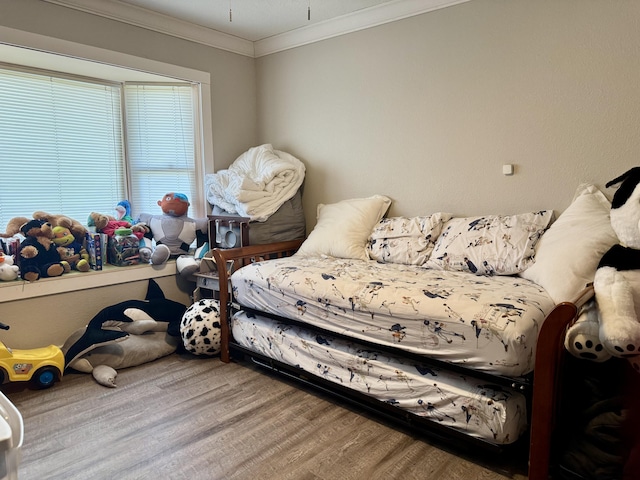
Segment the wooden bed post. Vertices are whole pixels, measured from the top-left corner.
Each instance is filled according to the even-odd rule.
[[[589,287],[581,292],[573,302],[565,302],[558,304],[545,320],[538,337],[536,351],[534,373],[530,428],[529,466],[528,475],[529,480],[547,480],[549,475],[551,456],[552,438],[556,424],[556,417],[557,409],[560,403],[563,357],[568,354],[564,347],[564,341],[566,330],[576,319],[579,308],[593,295],[593,288]]]
[[[226,363],[230,362],[229,342],[231,337],[230,326],[230,306],[232,297],[229,288],[229,278],[234,271],[244,266],[257,261],[285,257],[293,255],[303,242],[303,239],[259,245],[252,245],[231,249],[213,249],[212,253],[216,263],[219,280],[220,313],[221,321],[221,360]]]
[[[229,282],[230,270],[227,269],[227,263],[222,254],[222,249],[216,248],[211,251],[215,260],[218,272],[220,308],[221,338],[221,360],[225,363],[230,363],[229,346],[229,305],[230,301],[229,288]]]

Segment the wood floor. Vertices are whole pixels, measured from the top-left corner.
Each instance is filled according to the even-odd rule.
[[[381,420],[245,363],[222,364],[219,359],[174,354],[157,361],[119,372],[115,390],[98,385],[89,374],[72,373],[48,390],[38,391],[15,385],[4,386],[3,390],[24,416],[25,433],[19,472],[21,480],[78,479],[151,479],[155,480],[270,479],[348,480],[353,479],[403,479],[471,480],[526,479],[521,469],[505,468],[506,458],[494,463],[481,462],[482,455],[466,456],[460,451],[453,453],[409,432],[393,427]]]

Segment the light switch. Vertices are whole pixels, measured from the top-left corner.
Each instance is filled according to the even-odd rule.
[[[503,174],[508,176],[513,175],[514,171],[514,167],[513,164],[504,164],[502,167],[502,172]]]

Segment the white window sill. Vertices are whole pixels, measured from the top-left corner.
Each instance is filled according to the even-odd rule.
[[[164,264],[155,266],[146,264],[120,267],[107,264],[102,271],[76,272],[70,272],[59,277],[49,278],[43,278],[34,282],[27,282],[20,279],[8,282],[0,282],[0,303],[89,289],[167,276],[176,275],[175,261],[171,260]]]

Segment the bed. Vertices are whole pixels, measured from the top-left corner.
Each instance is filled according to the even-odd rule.
[[[566,276],[558,291],[551,282],[558,282],[557,261],[545,267],[548,281],[535,268],[530,275],[523,275],[532,265],[551,218],[544,210],[525,215],[458,218],[444,213],[412,218],[384,218],[385,205],[377,205],[361,226],[368,252],[347,252],[353,245],[354,215],[344,224],[339,222],[352,205],[339,204],[319,213],[316,227],[306,240],[214,251],[220,277],[221,313],[223,317],[223,362],[241,356],[451,442],[466,444],[496,452],[505,452],[527,443],[529,451],[529,479],[545,478],[549,468],[565,330],[575,318],[579,306],[592,294],[583,278]],[[527,245],[496,256],[493,243],[476,241],[489,233],[502,240],[508,231],[509,245]],[[546,249],[557,257],[559,248],[552,238],[566,236],[565,228],[582,229],[560,218]],[[590,207],[600,202],[605,209],[607,204],[592,190],[588,191]],[[567,283],[573,283],[570,300],[557,300],[568,294]],[[359,204],[355,210],[361,214],[368,209]],[[482,243],[482,258],[475,257]],[[464,232],[472,231],[472,243]],[[517,242],[519,231],[526,240]]]

